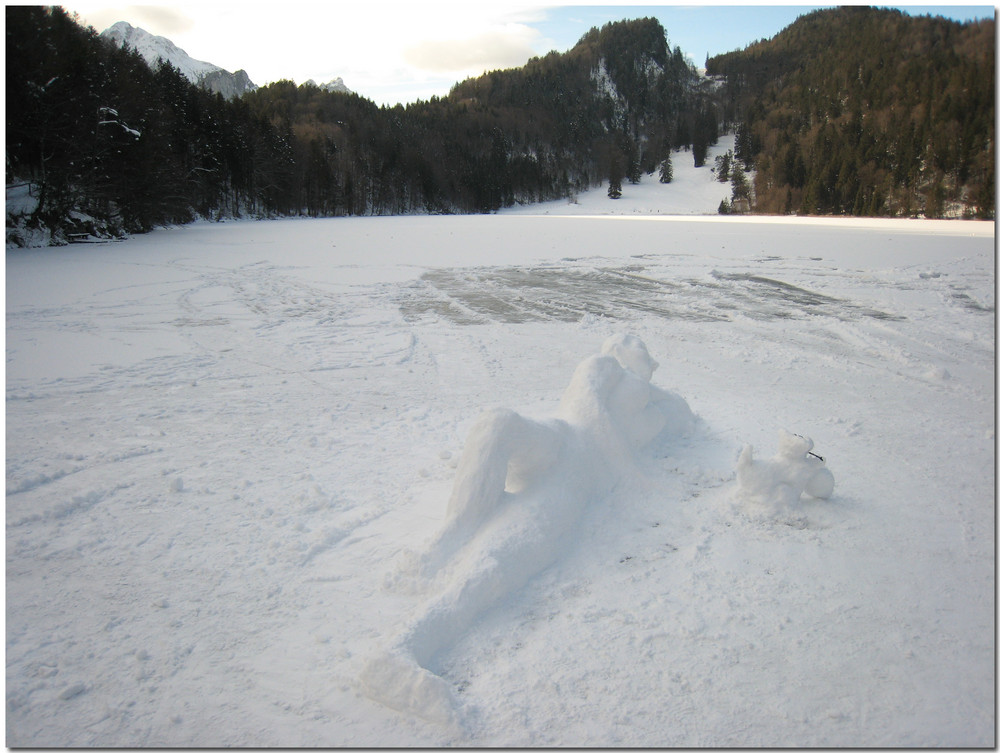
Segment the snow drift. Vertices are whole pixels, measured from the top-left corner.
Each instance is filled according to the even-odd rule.
[[[606,339],[599,354],[585,359],[576,369],[553,418],[536,421],[504,408],[484,413],[472,428],[460,460],[444,526],[423,555],[409,566],[422,579],[434,579],[438,591],[366,667],[360,677],[362,689],[370,697],[396,709],[444,723],[459,721],[449,686],[437,673],[437,654],[457,640],[478,616],[544,569],[573,544],[575,526],[586,506],[601,499],[625,476],[636,471],[635,454],[657,437],[678,438],[692,430],[696,418],[683,398],[650,383],[657,364],[639,337],[617,334]]]

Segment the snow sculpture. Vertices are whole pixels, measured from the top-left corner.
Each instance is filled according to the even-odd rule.
[[[814,442],[810,439],[780,429],[778,453],[769,460],[754,460],[752,445],[744,446],[737,463],[737,480],[741,496],[746,500],[776,508],[788,509],[798,503],[803,492],[815,498],[826,499],[832,495],[834,486],[834,475],[825,467],[823,459],[811,452]]]
[[[411,564],[417,575],[439,588],[438,594],[423,605],[381,653],[367,663],[359,680],[364,693],[388,706],[440,722],[457,721],[450,686],[439,674],[438,654],[458,640],[476,618],[557,559],[561,551],[573,545],[574,526],[588,504],[606,494],[622,474],[631,470],[636,451],[658,436],[682,436],[692,428],[696,419],[683,398],[649,383],[657,365],[639,337],[618,334],[605,341],[600,354],[587,358],[577,367],[554,418],[534,421],[509,410],[492,410],[481,416],[471,429],[457,471],[444,526],[425,553]]]

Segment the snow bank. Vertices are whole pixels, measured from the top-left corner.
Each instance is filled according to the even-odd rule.
[[[471,429],[457,471],[444,526],[422,557],[407,564],[424,580],[434,578],[437,592],[360,674],[361,687],[368,696],[388,706],[438,722],[453,723],[458,720],[450,687],[437,673],[436,655],[456,642],[481,614],[521,587],[574,544],[574,529],[584,509],[607,494],[620,480],[636,471],[636,453],[657,437],[681,437],[692,429],[696,418],[683,398],[649,383],[657,364],[639,337],[616,334],[605,341],[600,353],[580,362],[553,418],[538,421],[503,408],[485,413]]]

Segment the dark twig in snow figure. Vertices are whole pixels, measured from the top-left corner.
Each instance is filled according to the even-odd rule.
[[[364,692],[385,705],[443,723],[457,720],[451,687],[439,674],[439,655],[455,643],[478,616],[547,567],[573,542],[574,527],[588,504],[605,496],[621,476],[633,467],[636,452],[660,435],[682,436],[691,430],[696,419],[683,398],[649,383],[657,364],[640,338],[621,334],[607,339],[599,355],[591,356],[578,365],[554,418],[536,421],[509,410],[487,411],[471,429],[458,468],[443,527],[424,554],[410,563],[411,574],[434,584],[438,593],[425,602],[361,673]]]

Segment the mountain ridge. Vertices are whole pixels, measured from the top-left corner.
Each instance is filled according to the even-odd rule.
[[[325,83],[319,84],[313,79],[308,79],[303,85],[314,86],[324,91],[351,94],[352,90],[348,88],[344,82],[342,77],[338,77]]]
[[[167,37],[155,35],[140,27],[136,27],[125,21],[119,21],[105,29],[99,36],[121,47],[127,45],[137,51],[151,67],[155,67],[161,60],[175,67],[191,82],[209,91],[221,94],[225,99],[230,99],[257,88],[245,70],[241,69],[235,72],[231,72],[215,64],[194,59]]]

